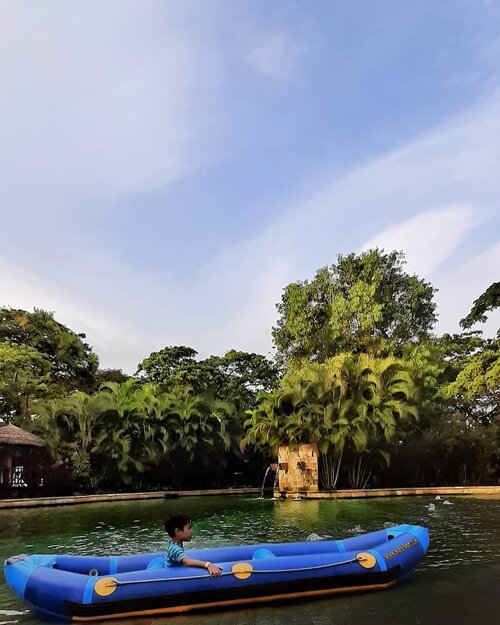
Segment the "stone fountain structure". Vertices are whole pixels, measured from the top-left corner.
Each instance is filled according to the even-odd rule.
[[[319,472],[318,461],[319,453],[316,443],[311,443],[307,444],[301,444],[292,448],[285,446],[281,446],[278,451],[278,491],[275,495],[290,493],[295,493],[299,498],[301,493],[310,493],[319,491]]]

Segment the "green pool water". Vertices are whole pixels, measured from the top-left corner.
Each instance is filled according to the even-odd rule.
[[[341,538],[399,523],[423,524],[430,528],[431,544],[427,558],[414,573],[391,590],[311,601],[275,605],[271,604],[237,610],[134,620],[142,624],[201,625],[329,625],[418,623],[434,625],[452,622],[459,625],[495,622],[500,612],[500,499],[488,498],[443,497],[439,500],[427,497],[324,501],[287,501],[229,496],[225,497],[194,497],[177,499],[84,505],[41,509],[0,511],[0,553],[2,560],[17,553],[57,553],[115,555],[162,550],[165,542],[163,519],[168,510],[179,510],[191,516],[194,523],[194,537],[189,547],[207,547],[224,545],[305,540],[312,532],[323,538]],[[37,625],[45,623],[10,592],[2,577],[0,588],[0,625]]]

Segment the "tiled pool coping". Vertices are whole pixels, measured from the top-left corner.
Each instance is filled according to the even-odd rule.
[[[158,499],[193,496],[240,495],[257,495],[262,491],[258,488],[240,488],[238,489],[183,490],[179,491],[162,491],[139,493],[124,493],[54,497],[47,497],[19,499],[0,499],[0,509],[25,508],[70,505],[105,502]],[[338,499],[406,496],[431,496],[442,495],[446,496],[469,495],[495,495],[500,496],[500,486],[449,486],[445,487],[391,488],[371,489],[359,489],[332,491],[314,492],[301,491],[297,492],[288,492],[281,496],[292,499],[299,497],[303,499]],[[279,497],[281,493],[274,493]]]
[[[313,492],[309,491],[287,492],[283,494],[277,492],[275,496],[280,496],[293,499],[299,497],[303,499],[338,499],[361,498],[393,497],[396,496],[417,496],[442,495],[446,496],[467,495],[500,495],[500,486],[495,486],[439,486],[407,488],[354,489],[346,490]]]
[[[83,504],[89,503],[157,499],[172,498],[190,496],[237,495],[253,495],[261,492],[260,488],[237,488],[233,489],[188,490],[170,491],[160,491],[137,493],[116,493],[89,495],[50,497],[29,498],[21,499],[0,499],[0,509],[12,508],[38,507]]]

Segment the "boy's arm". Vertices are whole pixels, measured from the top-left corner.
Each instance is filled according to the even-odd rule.
[[[206,568],[211,576],[217,577],[221,575],[222,569],[216,565],[211,563],[207,561],[203,561],[191,558],[185,556],[181,559],[180,563],[185,566],[189,566],[201,568]]]

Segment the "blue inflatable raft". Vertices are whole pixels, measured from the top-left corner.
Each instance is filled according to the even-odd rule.
[[[189,550],[190,557],[217,563],[223,570],[222,577],[214,578],[202,569],[183,566],[163,568],[163,553],[102,557],[51,555],[14,556],[5,561],[4,568],[6,579],[13,591],[36,610],[52,618],[81,621],[184,612],[192,610],[270,601],[323,596],[339,593],[389,588],[418,565],[426,553],[429,545],[429,532],[424,526],[400,525],[391,528],[341,540],[227,547]]]

